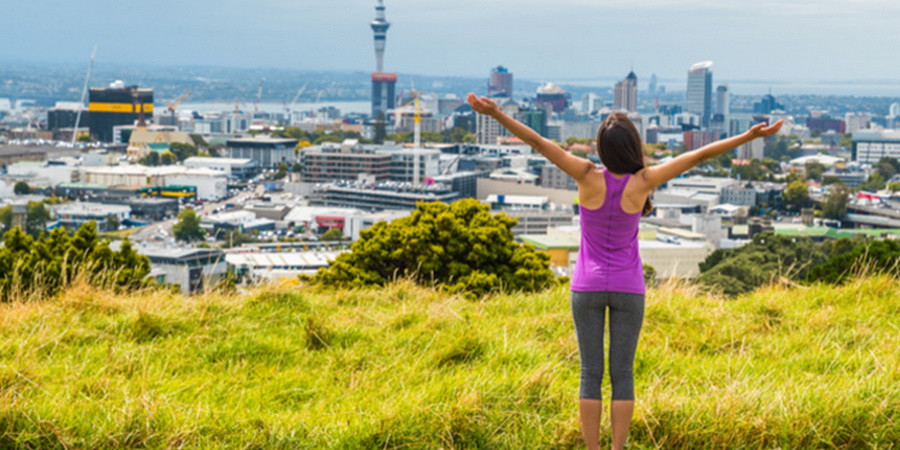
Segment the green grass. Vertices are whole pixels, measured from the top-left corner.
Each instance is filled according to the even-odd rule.
[[[581,444],[576,411],[579,364],[566,287],[534,295],[497,296],[478,302],[401,282],[383,289],[330,291],[289,286],[266,286],[242,295],[212,294],[189,299],[156,290],[121,298],[105,291],[76,286],[54,300],[0,306],[0,448],[529,448],[576,448]],[[636,363],[637,407],[631,435],[632,448],[807,448],[900,449],[900,280],[872,276],[840,286],[771,286],[730,301],[671,284],[651,291]]]

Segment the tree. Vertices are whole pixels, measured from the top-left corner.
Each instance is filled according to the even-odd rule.
[[[46,231],[46,224],[51,218],[50,212],[45,208],[43,202],[28,202],[26,207],[25,230],[30,236],[37,238],[42,233]]]
[[[868,244],[856,246],[849,252],[836,254],[823,263],[812,268],[807,275],[807,281],[821,281],[829,283],[841,283],[847,280],[856,271],[867,270],[876,273],[887,273],[897,277],[900,273],[900,240],[887,239],[874,241]]]
[[[821,181],[823,173],[827,170],[826,166],[818,162],[814,161],[809,161],[805,164],[805,168],[806,174],[808,179],[817,181]]]
[[[121,223],[118,217],[114,214],[110,214],[105,217],[106,229],[109,230],[118,230]]]
[[[177,161],[177,157],[173,152],[169,151],[165,151],[160,154],[159,159],[160,164],[166,166],[175,164]]]
[[[469,143],[474,142],[474,135],[470,133],[464,129],[459,127],[454,127],[450,129],[442,131],[441,133],[444,137],[444,142],[455,143]]]
[[[193,156],[197,156],[198,152],[198,148],[193,145],[175,142],[170,144],[170,150],[175,156],[177,161],[183,161],[188,158]]]
[[[344,234],[340,229],[336,228],[332,228],[327,231],[321,236],[321,240],[326,241],[339,241],[344,239]]]
[[[77,141],[80,142],[85,143],[89,143],[93,141],[91,135],[86,133],[83,133],[78,135]]]
[[[784,203],[789,208],[795,211],[797,211],[810,205],[810,198],[808,188],[804,182],[799,180],[795,180],[788,185],[783,194]]]
[[[842,219],[847,214],[847,207],[848,197],[852,191],[847,186],[842,183],[831,185],[831,186],[824,198],[822,206],[823,213],[826,218],[838,220]]]
[[[27,195],[32,193],[31,188],[25,181],[20,181],[14,184],[14,195]]]
[[[325,285],[348,286],[383,285],[398,277],[411,279],[422,285],[436,285],[451,292],[460,292],[470,296],[478,296],[493,292],[514,291],[536,291],[555,285],[557,281],[548,265],[549,257],[530,246],[516,243],[510,230],[518,221],[503,214],[493,215],[488,207],[473,199],[465,199],[448,205],[440,202],[420,202],[411,215],[388,222],[378,222],[371,229],[360,231],[360,239],[352,245],[351,251],[338,256],[331,266],[320,270],[312,280]]]
[[[138,162],[143,165],[152,167],[159,166],[160,162],[160,156],[158,152],[152,151],[145,156]]]
[[[199,241],[204,239],[205,231],[200,226],[200,218],[193,209],[185,209],[178,214],[177,221],[173,226],[173,232],[176,239],[187,242]]]
[[[750,243],[740,248],[728,250],[717,250],[708,256],[706,260],[700,264],[701,272],[696,281],[711,288],[719,290],[726,295],[733,296],[752,291],[758,287],[782,277],[797,280],[803,279],[811,267],[824,261],[824,253],[808,238],[795,238],[776,235],[770,232],[756,234]]]
[[[70,237],[62,226],[35,239],[16,226],[7,233],[4,247],[0,248],[0,302],[8,301],[12,298],[33,295],[43,298],[51,296],[80,277],[92,285],[110,287],[122,293],[145,286],[150,269],[149,260],[135,251],[130,242],[126,239],[118,252],[110,250],[108,241],[99,238],[96,232],[96,223],[87,221]]]

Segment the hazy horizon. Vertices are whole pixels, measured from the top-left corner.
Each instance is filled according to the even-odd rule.
[[[895,30],[900,3],[886,0],[860,0],[851,5],[833,0],[765,0],[748,7],[735,0],[721,0],[713,4],[696,0],[634,0],[625,5],[607,0],[558,0],[552,4],[537,0],[427,2],[408,0],[385,0],[389,22],[385,67],[388,71],[433,76],[486,77],[490,68],[502,63],[520,78],[535,81],[599,80],[621,78],[633,68],[644,83],[654,72],[663,81],[676,83],[686,79],[687,66],[701,60],[713,60],[714,82],[810,83],[827,82],[891,83],[900,73],[900,63],[889,57],[900,42]],[[99,45],[97,64],[146,64],[160,66],[201,66],[326,71],[373,71],[374,65],[373,35],[368,23],[374,18],[374,0],[262,0],[251,5],[235,0],[176,2],[172,0],[129,4],[108,0],[92,0],[80,3],[55,0],[35,0],[14,4],[5,0],[6,26],[0,29],[0,39],[9,44],[0,48],[0,61],[85,64],[94,44]]]

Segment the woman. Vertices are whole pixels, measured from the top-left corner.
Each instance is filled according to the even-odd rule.
[[[493,100],[469,93],[468,102],[476,112],[490,116],[577,181],[580,203],[581,243],[571,283],[571,303],[581,361],[579,408],[583,436],[588,449],[598,449],[601,412],[600,386],[604,370],[603,333],[605,314],[609,309],[610,335],[611,421],[613,450],[624,448],[633,412],[633,363],[644,312],[644,282],[637,237],[640,218],[651,211],[650,195],[655,188],[706,160],[719,156],[756,138],[771,136],[779,130],[783,121],[767,126],[759,123],[743,134],[718,141],[694,151],[687,152],[663,164],[645,168],[640,134],[624,113],[612,113],[600,126],[597,139],[598,154],[605,169],[599,169],[588,160],[574,156],[501,111]]]

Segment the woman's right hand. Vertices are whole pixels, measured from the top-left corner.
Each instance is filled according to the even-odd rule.
[[[473,93],[469,93],[467,99],[468,102],[472,109],[479,113],[493,117],[500,112],[498,105],[492,100],[486,97],[478,97]]]
[[[747,131],[748,135],[753,139],[772,136],[774,134],[780,129],[784,122],[783,119],[767,127],[765,123],[760,123],[755,125]]]

